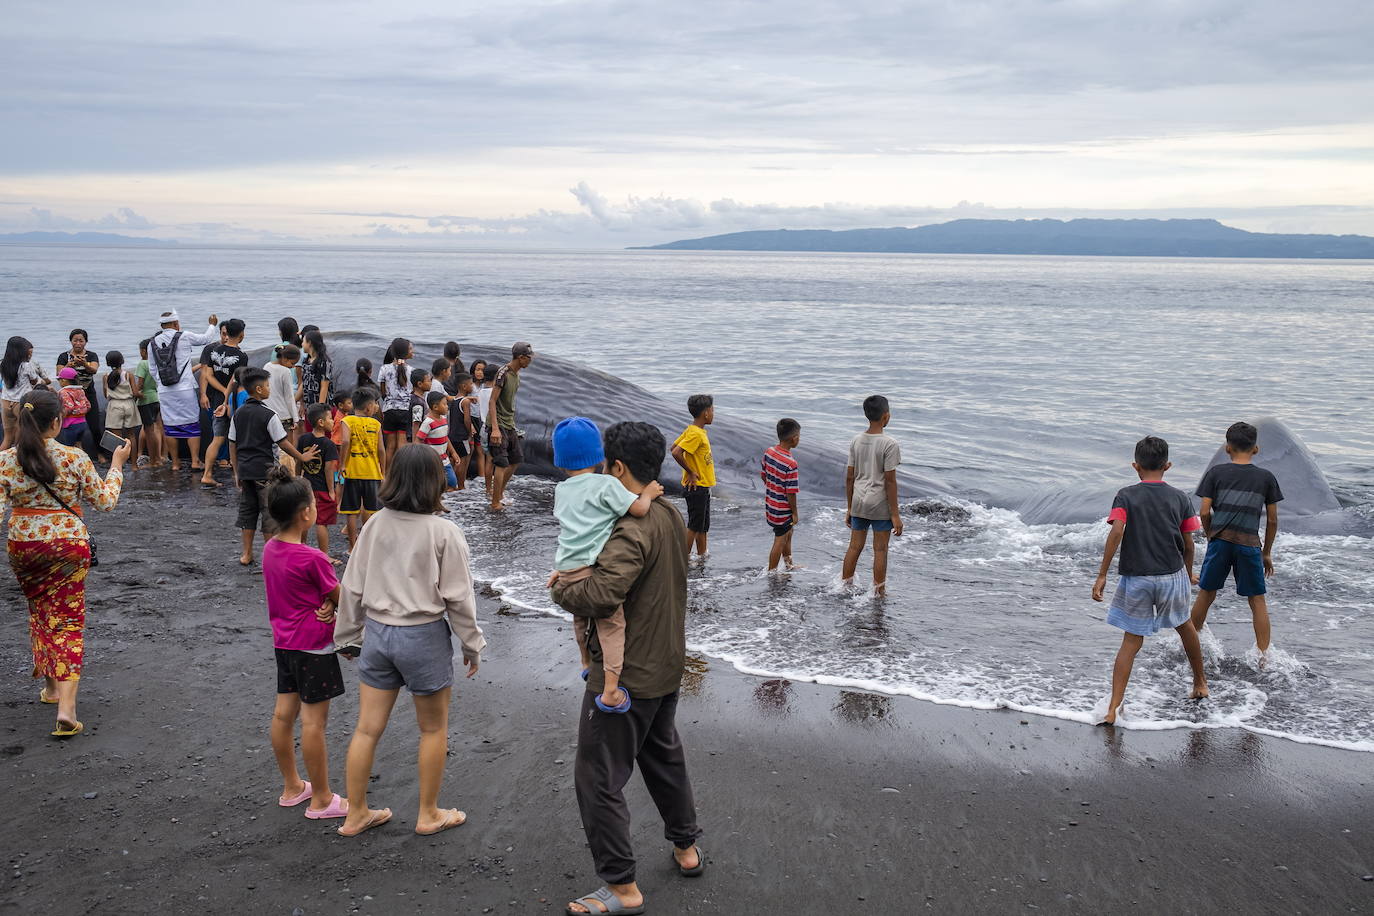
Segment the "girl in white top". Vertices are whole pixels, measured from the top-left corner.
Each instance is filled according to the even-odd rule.
[[[0,446],[0,450],[10,447],[14,444],[17,432],[17,409],[23,397],[40,384],[51,385],[50,381],[33,360],[33,348],[31,342],[19,335],[9,338],[0,368],[0,411],[3,415],[3,442]]]
[[[419,805],[415,832],[428,836],[465,823],[466,815],[456,809],[438,809],[437,802],[447,753],[449,705],[454,673],[452,636],[459,636],[468,678],[476,674],[485,640],[476,619],[476,605],[466,540],[457,525],[439,515],[446,486],[444,469],[434,449],[415,443],[398,449],[379,494],[384,507],[363,527],[342,580],[334,632],[335,648],[347,657],[356,658],[359,683],[359,715],[347,756],[348,814],[338,833],[351,837],[391,820],[390,808],[369,809],[368,790],[376,749],[402,685],[411,692],[419,731]]]

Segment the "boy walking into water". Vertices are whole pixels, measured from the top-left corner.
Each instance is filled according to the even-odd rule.
[[[1115,725],[1134,661],[1146,637],[1167,626],[1177,630],[1193,672],[1192,699],[1208,697],[1208,687],[1203,669],[1200,642],[1188,610],[1191,587],[1197,580],[1193,573],[1194,546],[1192,533],[1201,527],[1189,496],[1163,482],[1164,473],[1171,467],[1166,441],[1150,435],[1136,443],[1133,464],[1141,482],[1118,491],[1108,519],[1111,524],[1100,569],[1092,590],[1092,599],[1101,603],[1112,559],[1120,547],[1119,582],[1106,619],[1108,623],[1125,631],[1113,668],[1111,695],[1102,724]]]
[[[698,394],[689,397],[687,405],[693,421],[674,442],[671,449],[672,458],[683,468],[682,482],[688,514],[687,524],[689,551],[694,547],[699,558],[704,559],[708,554],[708,535],[710,527],[710,505],[711,489],[716,483],[710,443],[706,429],[715,419],[712,395]]]
[[[1277,480],[1272,473],[1251,463],[1259,451],[1255,426],[1240,421],[1227,429],[1225,449],[1232,462],[1214,466],[1205,473],[1195,493],[1201,500],[1201,526],[1208,540],[1199,582],[1200,589],[1191,611],[1192,624],[1200,630],[1218,593],[1233,570],[1237,594],[1246,597],[1251,611],[1257,647],[1262,662],[1270,644],[1270,626],[1266,597],[1266,577],[1273,574],[1272,549],[1278,530],[1277,503],[1284,499]],[[1265,534],[1262,544],[1258,532],[1262,506],[1265,517]]]
[[[778,445],[768,448],[763,456],[761,473],[765,490],[765,518],[775,536],[768,560],[768,571],[773,572],[783,560],[789,570],[796,568],[792,556],[792,532],[799,519],[797,496],[799,489],[799,468],[792,452],[800,443],[800,424],[792,418],[782,418],[777,424]]]
[[[520,384],[520,372],[531,364],[534,357],[532,346],[527,342],[520,341],[512,345],[512,360],[495,372],[490,400],[490,414],[486,419],[489,431],[488,438],[490,454],[494,468],[490,484],[491,511],[501,511],[509,503],[504,494],[509,481],[523,461],[522,432],[516,426],[516,397]]]
[[[869,423],[868,429],[854,438],[851,443],[846,477],[846,527],[850,529],[850,542],[842,565],[842,579],[845,585],[851,585],[859,559],[865,547],[868,531],[873,530],[873,578],[875,595],[884,595],[890,537],[904,533],[899,509],[896,470],[901,462],[899,443],[883,431],[890,421],[889,401],[881,395],[871,395],[863,401],[863,411]]]

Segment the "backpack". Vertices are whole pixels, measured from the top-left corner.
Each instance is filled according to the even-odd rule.
[[[178,367],[176,360],[177,347],[183,332],[178,331],[173,334],[168,343],[162,345],[156,338],[150,345],[150,353],[152,357],[160,385],[166,387],[175,386],[180,380],[185,370],[185,365]]]

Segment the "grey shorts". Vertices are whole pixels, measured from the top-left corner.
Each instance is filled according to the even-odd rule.
[[[212,421],[212,437],[223,437],[227,438],[232,418],[227,412],[222,416],[213,416]]]
[[[380,690],[397,690],[404,686],[413,694],[423,696],[437,693],[453,684],[453,650],[451,633],[447,620],[443,619],[415,626],[398,626],[382,624],[367,618],[361,652],[357,661],[359,679],[365,685]]]

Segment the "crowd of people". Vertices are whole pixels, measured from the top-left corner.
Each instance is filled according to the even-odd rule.
[[[342,819],[338,832],[348,838],[391,821],[392,810],[369,806],[369,779],[377,746],[403,686],[413,695],[418,737],[419,799],[414,832],[429,835],[460,826],[467,814],[438,806],[446,757],[455,634],[468,678],[478,673],[484,646],[464,534],[443,515],[445,493],[480,486],[493,513],[508,506],[507,484],[524,459],[515,401],[534,348],[517,341],[506,364],[463,363],[455,341],[429,366],[413,366],[414,348],[405,337],[390,341],[377,372],[368,358],[356,361],[356,385],[340,389],[321,330],[283,318],[270,363],[254,367],[243,350],[245,322],[211,315],[202,333],[184,332],[177,312],[165,312],[131,371],[118,350],[106,353],[104,376],[80,328],[56,363],[57,390],[25,338],[12,337],[0,362],[5,445],[0,452],[0,496],[10,509],[8,548],[11,565],[29,605],[34,676],[43,678],[39,701],[57,705],[54,737],[80,734],[75,698],[82,669],[86,575],[99,559],[81,505],[109,511],[119,500],[126,467],[194,467],[207,489],[224,486],[215,471],[228,470],[238,491],[239,563],[253,566],[256,531],[265,533],[261,564],[275,656],[277,688],[269,735],[283,784],[278,803],[313,820]],[[602,888],[569,904],[568,913],[643,912],[623,788],[637,764],[659,811],[681,875],[699,876],[705,867],[691,786],[675,716],[684,665],[687,566],[708,556],[712,489],[717,485],[709,432],[716,410],[710,394],[687,399],[690,422],[670,445],[655,425],[622,421],[603,431],[585,417],[568,417],[553,430],[554,464],[568,475],[554,491],[559,534],[549,585],[554,601],[573,615],[584,693],[574,780],[581,817]],[[1200,484],[1201,518],[1187,495],[1163,483],[1169,446],[1154,436],[1139,441],[1134,458],[1141,483],[1119,492],[1109,514],[1110,532],[1092,597],[1101,602],[1111,562],[1120,550],[1120,581],[1106,621],[1126,631],[1115,664],[1105,724],[1117,720],[1133,662],[1145,636],[1176,627],[1194,672],[1193,698],[1208,695],[1197,631],[1230,574],[1250,602],[1259,650],[1270,643],[1265,590],[1282,495],[1272,474],[1251,464],[1258,448],[1256,428],[1240,422],[1226,432],[1231,463],[1211,469]],[[874,595],[885,593],[890,537],[903,534],[897,479],[901,447],[885,430],[892,416],[887,398],[874,394],[861,403],[868,426],[850,444],[845,486],[848,541],[840,576],[850,584],[872,532]],[[795,569],[792,544],[799,513],[801,424],[787,417],[776,424],[777,442],[760,456],[764,519],[773,535],[767,570]],[[352,661],[360,708],[347,753],[343,796],[332,789],[325,738],[330,701],[346,692],[342,658]],[[658,483],[668,455],[680,466],[686,521]],[[329,553],[329,531],[342,515],[348,546],[346,562]],[[1192,573],[1197,530],[1209,537],[1200,577]],[[305,778],[298,768],[295,735],[298,722]]]

